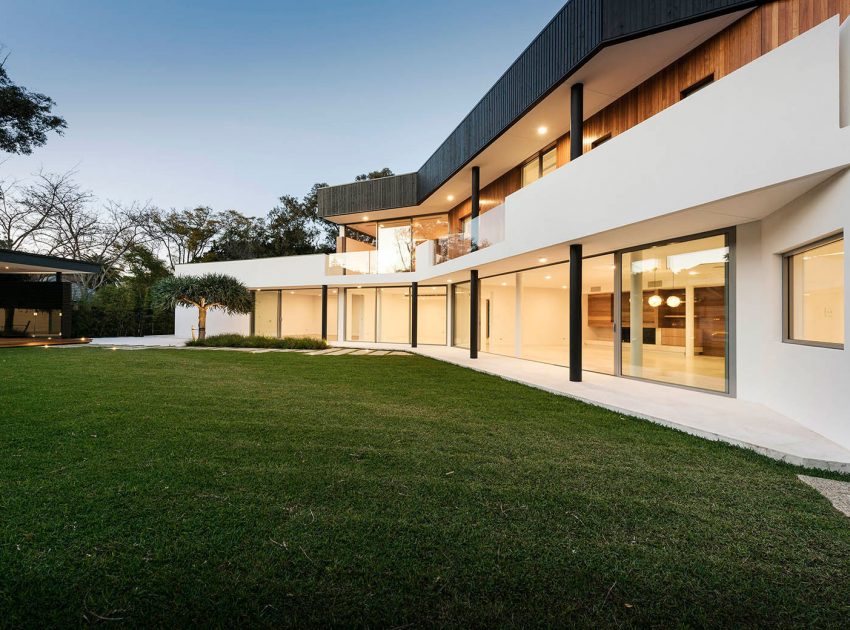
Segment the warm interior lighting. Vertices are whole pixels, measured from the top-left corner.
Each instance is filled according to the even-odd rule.
[[[656,294],[656,295],[651,296],[648,300],[649,305],[654,308],[658,308],[662,305],[664,301],[661,296]]]
[[[538,127],[537,131],[539,135],[544,135],[548,133],[548,128],[545,126],[542,126]]]
[[[448,201],[451,202],[455,200],[455,196],[453,195],[448,195],[447,198]]]
[[[368,221],[369,219],[368,215],[364,215],[362,218],[363,221]]]
[[[548,258],[542,257],[538,259],[539,264],[540,263],[545,263],[549,260],[547,259]]]
[[[545,280],[551,280],[552,278],[552,276],[550,275],[546,275],[545,278]]]
[[[682,300],[677,296],[674,295],[669,297],[666,302],[670,308],[678,308],[682,304]]]
[[[566,290],[568,288],[567,285],[563,285],[560,287],[564,290]]]

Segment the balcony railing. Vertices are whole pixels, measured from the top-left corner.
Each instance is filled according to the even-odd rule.
[[[377,250],[367,250],[365,251],[348,252],[329,254],[327,258],[326,276],[352,275],[376,274],[378,266],[378,254]]]
[[[471,221],[470,231],[463,233],[450,234],[435,241],[434,260],[435,265],[464,256],[474,251],[484,249],[492,245],[503,241],[505,237],[505,205],[503,204],[487,211]]]

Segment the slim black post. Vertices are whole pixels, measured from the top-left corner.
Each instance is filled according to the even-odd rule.
[[[571,89],[571,112],[570,135],[570,159],[573,160],[579,157],[583,154],[583,83],[575,83]]]
[[[471,250],[475,252],[478,248],[478,237],[479,233],[478,224],[478,220],[480,212],[480,168],[476,166],[472,167],[471,188]]]
[[[570,382],[582,382],[583,315],[582,308],[582,244],[572,244],[570,248],[570,308],[569,327],[570,361]]]
[[[417,346],[418,332],[418,282],[413,282],[411,286],[411,346],[415,349]]]
[[[328,323],[327,313],[328,299],[328,285],[322,285],[321,292],[321,306],[322,310],[321,317],[321,338],[326,341],[328,337],[327,325]]]
[[[470,359],[478,359],[478,348],[479,308],[479,274],[478,270],[471,270],[470,275]]]

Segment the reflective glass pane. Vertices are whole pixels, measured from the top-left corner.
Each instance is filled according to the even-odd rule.
[[[521,272],[518,276],[519,291],[521,298],[521,328],[519,344],[521,358],[564,366],[568,365],[569,359],[569,265],[564,263]]]
[[[545,176],[557,169],[557,148],[554,147],[542,155],[541,159],[542,167],[542,175]]]
[[[420,286],[418,290],[418,320],[417,343],[427,345],[446,345],[447,341],[447,291],[445,286]]]
[[[540,162],[538,156],[524,165],[522,169],[522,186],[525,187],[540,178]]]
[[[724,235],[668,244],[623,254],[622,285],[622,371],[625,375],[718,391],[727,391],[726,357],[727,349],[727,331],[726,312],[728,293],[726,281],[729,251]]]
[[[452,333],[453,337],[451,345],[463,348],[469,348],[470,342],[470,285],[468,281],[464,283],[458,284],[452,286],[453,295],[452,308],[453,316]]]
[[[406,287],[383,287],[378,289],[377,341],[389,343],[410,343],[410,289]]]
[[[306,337],[321,338],[322,298],[322,289],[295,289],[282,291],[281,314],[281,335],[285,337]]]
[[[386,221],[378,224],[378,267],[377,274],[407,272],[412,270],[413,245],[411,231],[411,223],[409,219],[397,221]]]
[[[278,337],[278,320],[279,292],[275,290],[269,291],[265,290],[255,292],[254,331],[255,335],[261,336]]]
[[[346,303],[346,341],[352,341],[375,342],[376,308],[376,288],[361,288],[359,289],[345,289]]]
[[[790,337],[795,340],[832,344],[843,344],[845,339],[844,320],[844,281],[845,262],[844,253],[844,239],[834,241],[818,246],[790,257],[789,271],[790,321]]]
[[[590,371],[611,374],[615,373],[614,320],[614,284],[616,268],[614,254],[584,259],[583,264],[583,284],[582,288],[583,310],[583,336],[584,340],[583,353],[583,369]]]
[[[328,290],[327,317],[327,341],[338,341],[338,329],[339,297],[339,290],[334,288]]]
[[[480,350],[485,352],[516,357],[517,274],[507,274],[480,280],[479,304]]]

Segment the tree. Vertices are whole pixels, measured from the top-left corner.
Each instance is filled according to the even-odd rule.
[[[383,169],[359,175],[355,179],[355,181],[364,181],[378,179],[386,177],[394,176],[394,172],[388,167],[384,167]]]
[[[68,124],[64,119],[52,113],[55,104],[52,99],[42,94],[28,91],[27,89],[12,82],[5,68],[5,58],[0,64],[0,151],[16,154],[31,154],[33,149],[46,144],[48,132],[54,132],[61,135]]]
[[[209,249],[199,260],[205,262],[212,262],[261,258],[269,256],[268,235],[264,218],[247,217],[234,210],[228,210],[220,215],[220,230]]]
[[[206,318],[208,310],[219,309],[228,314],[249,314],[253,307],[253,296],[244,284],[231,276],[220,274],[206,274],[201,276],[181,276],[165,278],[156,283],[151,291],[152,301],[155,308],[172,310],[180,305],[198,308],[198,338],[204,340],[206,335]]]
[[[328,249],[329,241],[327,223],[318,216],[318,190],[328,185],[323,183],[316,183],[305,197],[300,200],[291,194],[280,197],[280,204],[270,211],[266,222],[269,239],[269,249],[272,256],[286,256],[321,253],[334,250],[332,246]]]
[[[150,242],[156,246],[160,253],[164,253],[172,270],[179,264],[191,263],[205,253],[221,228],[221,217],[209,207],[201,206],[190,210],[178,211],[172,208],[169,212],[154,208],[146,212],[145,231]]]

